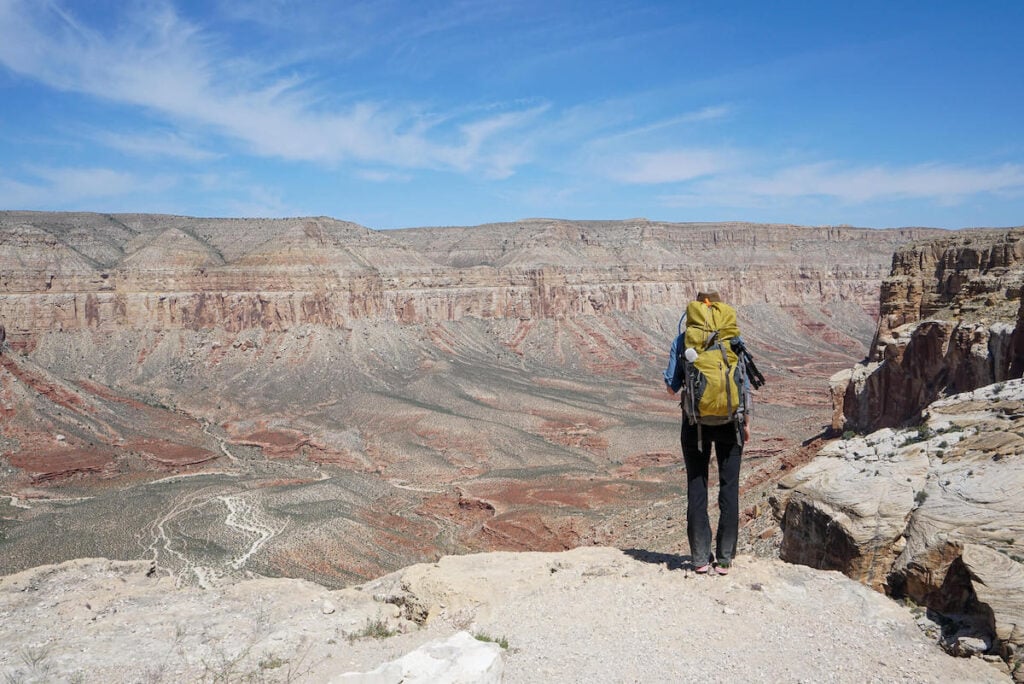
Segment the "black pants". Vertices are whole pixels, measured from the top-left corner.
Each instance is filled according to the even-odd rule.
[[[703,450],[698,450],[697,426],[691,426],[684,417],[681,432],[681,442],[687,474],[687,531],[692,559],[695,568],[710,562],[712,534],[708,512],[708,489],[709,467],[712,444],[718,465],[719,485],[718,499],[719,515],[716,539],[716,558],[718,562],[731,562],[736,552],[738,532],[739,506],[739,475],[742,452],[742,444],[738,443],[734,424],[701,427]]]

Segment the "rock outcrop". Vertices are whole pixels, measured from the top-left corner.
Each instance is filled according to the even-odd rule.
[[[966,231],[940,240],[908,246],[894,254],[892,273],[882,284],[878,329],[867,362],[832,377],[833,429],[846,431],[843,439],[827,445],[809,465],[782,480],[776,502],[784,530],[781,557],[818,568],[837,569],[879,590],[909,598],[947,617],[946,644],[953,653],[980,650],[1019,660],[1024,646],[1024,523],[1024,386],[1019,378],[1024,371],[1024,303],[1020,297],[1024,274],[1024,229],[1004,231]]]
[[[504,663],[501,653],[502,649],[496,642],[479,640],[467,631],[459,631],[447,639],[430,642],[403,656],[364,673],[344,673],[331,679],[331,684],[436,684],[440,682],[455,684],[500,684],[503,679]]]
[[[926,405],[940,396],[959,393],[1024,373],[1024,328],[1017,325],[1024,315],[1020,291],[1024,282],[1024,229],[1005,231],[986,230],[964,231],[945,238],[903,247],[893,255],[891,274],[882,282],[878,328],[867,360],[853,369],[841,372],[831,379],[834,408],[833,428],[839,430],[871,431],[883,427],[895,427],[915,418]]]
[[[779,498],[784,536],[780,552],[783,559],[819,568],[838,570],[879,590],[906,597],[945,616],[948,621],[944,636],[951,650],[960,650],[963,639],[980,638],[985,651],[1019,659],[1024,643],[1024,496],[1024,381],[1015,379],[937,401],[927,407],[922,425],[911,429],[888,429],[830,443],[813,462],[782,480]]]

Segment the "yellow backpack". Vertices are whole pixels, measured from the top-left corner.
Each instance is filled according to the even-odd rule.
[[[686,310],[686,327],[684,335],[684,350],[686,389],[683,399],[683,407],[691,424],[718,425],[738,421],[745,407],[741,394],[745,389],[744,370],[731,343],[732,338],[739,338],[740,333],[736,320],[736,311],[727,304],[706,299],[689,303]]]

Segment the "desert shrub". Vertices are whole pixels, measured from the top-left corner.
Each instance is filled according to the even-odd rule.
[[[508,639],[504,636],[497,638],[491,636],[485,633],[474,633],[474,638],[482,642],[495,643],[505,650],[508,650],[509,646]]]
[[[390,628],[386,620],[378,617],[372,620],[367,618],[365,625],[358,631],[348,635],[349,642],[352,642],[358,639],[367,638],[384,639],[396,635],[398,631]]]
[[[920,442],[925,441],[935,435],[934,431],[926,425],[920,425],[913,429],[906,437],[902,445],[903,446]]]

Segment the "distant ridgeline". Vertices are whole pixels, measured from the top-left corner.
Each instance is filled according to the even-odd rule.
[[[308,323],[340,328],[350,319],[374,319],[412,323],[470,318],[527,320],[625,312],[661,306],[679,308],[699,289],[715,289],[734,304],[770,303],[791,306],[837,301],[854,302],[874,312],[880,281],[895,249],[913,240],[945,233],[921,228],[885,230],[734,223],[710,224],[667,224],[641,220],[586,222],[537,219],[467,228],[425,228],[381,232],[329,218],[263,219],[206,219],[159,215],[116,215],[72,213],[0,212],[0,316],[14,344],[35,334],[61,330],[164,329],[282,330]]]

